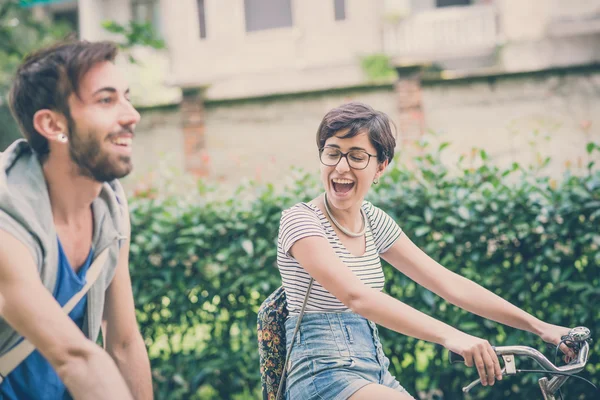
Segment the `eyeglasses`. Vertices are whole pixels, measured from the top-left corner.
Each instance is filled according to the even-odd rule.
[[[363,150],[352,150],[346,153],[341,152],[339,149],[332,147],[324,147],[319,150],[320,161],[323,165],[330,166],[337,166],[341,159],[345,158],[350,168],[357,170],[364,170],[368,165],[371,157],[377,157],[374,155],[370,154]]]

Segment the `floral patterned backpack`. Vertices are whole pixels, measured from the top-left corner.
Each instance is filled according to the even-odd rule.
[[[257,316],[257,331],[260,362],[260,369],[263,400],[279,400],[285,392],[285,383],[286,367],[289,362],[289,357],[291,353],[286,355],[286,339],[285,324],[288,314],[286,296],[283,287],[279,287],[261,304]],[[293,335],[295,339],[302,318],[314,279],[311,278]]]

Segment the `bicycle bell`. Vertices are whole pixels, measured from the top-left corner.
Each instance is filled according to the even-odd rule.
[[[581,342],[585,341],[589,339],[591,335],[591,333],[589,329],[585,327],[575,327],[569,331],[569,337],[575,342]]]

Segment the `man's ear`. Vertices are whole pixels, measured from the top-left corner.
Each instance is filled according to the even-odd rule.
[[[33,117],[33,125],[37,132],[50,141],[59,141],[59,135],[67,135],[68,127],[67,120],[63,114],[49,109],[43,109],[36,112]]]

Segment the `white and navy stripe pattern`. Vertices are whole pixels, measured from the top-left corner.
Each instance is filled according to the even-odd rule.
[[[306,237],[317,236],[326,238],[336,254],[349,269],[366,285],[381,291],[385,281],[379,255],[389,249],[402,233],[401,229],[391,217],[368,201],[364,201],[362,206],[366,213],[369,225],[365,233],[366,247],[365,254],[358,256],[352,255],[341,242],[329,221],[318,207],[311,203],[299,203],[283,212],[280,222],[277,262],[286,294],[288,311],[292,314],[299,314],[310,280],[310,276],[302,266],[288,253],[295,242]],[[344,312],[349,310],[346,306],[315,281],[308,300],[305,312]]]

